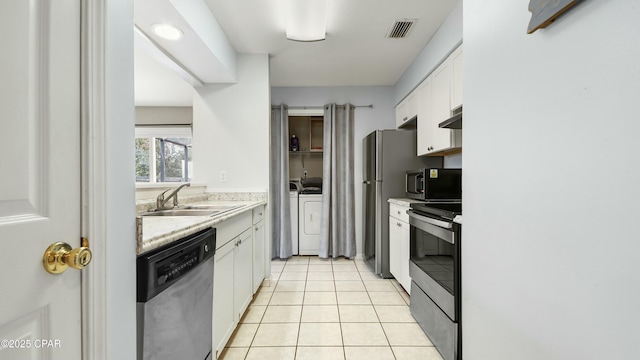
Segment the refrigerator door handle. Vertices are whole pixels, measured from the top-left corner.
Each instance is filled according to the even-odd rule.
[[[373,182],[369,181],[363,181],[363,184],[365,184],[369,185]]]

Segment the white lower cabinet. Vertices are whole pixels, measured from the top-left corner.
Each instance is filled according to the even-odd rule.
[[[410,294],[411,288],[411,279],[409,275],[410,243],[410,229],[406,212],[410,207],[391,203],[390,205],[389,228],[389,245],[390,271],[404,289]]]
[[[213,346],[216,358],[220,355],[237,325],[242,315],[252,300],[253,294],[253,242],[252,213],[248,211],[213,226],[216,228],[216,249],[214,271],[213,334]]]
[[[264,217],[265,207],[261,206],[253,210],[253,293],[255,294],[265,278],[266,271],[265,267],[266,261],[266,255],[265,251],[266,247],[265,240],[265,224]]]
[[[234,312],[238,321],[251,302],[253,295],[253,246],[252,242],[254,233],[250,230],[246,230],[237,238],[235,259],[234,260]]]
[[[213,320],[213,345],[216,357],[220,355],[226,343],[234,331],[237,322],[234,307],[234,284],[235,280],[233,274],[235,268],[234,263],[236,249],[235,242],[232,241],[220,248],[216,249],[214,271],[214,297]]]

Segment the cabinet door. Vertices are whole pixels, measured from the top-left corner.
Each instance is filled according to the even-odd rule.
[[[428,148],[432,145],[430,142],[429,134],[431,131],[433,120],[432,112],[433,110],[431,77],[428,77],[418,88],[418,112],[419,110],[417,121],[417,155],[424,155],[430,152]]]
[[[451,113],[451,104],[450,100],[451,94],[451,81],[452,69],[451,62],[447,60],[435,70],[432,76],[432,115],[431,130],[427,135],[429,153],[451,148],[451,130],[447,129],[439,128],[439,123],[449,118]]]
[[[451,110],[455,109],[463,104],[463,57],[462,44],[454,52],[451,56],[452,70],[452,85]]]
[[[399,260],[400,279],[398,280],[407,293],[411,294],[411,279],[409,273],[410,249],[410,227],[408,223],[400,221],[398,221],[399,227],[398,225],[396,229],[399,243],[400,243],[398,256]]]
[[[405,109],[407,104],[404,100],[398,104],[396,108],[396,127],[400,127],[407,119],[405,119],[406,115],[406,111]]]
[[[232,275],[234,271],[234,259],[236,248],[234,239],[216,250],[214,270],[214,291],[213,320],[213,346],[217,356],[222,353],[225,345],[232,334],[238,321],[234,308],[234,276]]]
[[[407,96],[396,108],[396,127],[400,128],[404,123],[417,116],[419,107],[418,102],[418,91],[415,90]]]
[[[265,234],[264,219],[253,226],[253,293],[255,294],[265,277]]]
[[[418,91],[414,91],[407,96],[405,110],[405,114],[403,118],[403,122],[405,122],[417,116],[418,112]]]
[[[403,274],[402,267],[402,242],[400,228],[400,221],[390,216],[389,219],[389,261],[390,271],[393,276],[401,283]]]
[[[234,310],[238,320],[251,302],[253,291],[253,271],[252,267],[253,259],[253,253],[252,230],[248,230],[239,235],[236,244],[236,252],[234,262]]]

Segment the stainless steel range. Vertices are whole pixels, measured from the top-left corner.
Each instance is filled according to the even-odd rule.
[[[461,295],[461,261],[460,257],[461,223],[458,222],[461,214],[461,202],[432,201],[412,204],[409,211],[410,221],[410,276],[412,280],[411,291],[411,313],[439,351],[445,360],[462,360]]]

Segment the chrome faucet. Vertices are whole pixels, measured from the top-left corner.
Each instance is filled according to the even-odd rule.
[[[161,193],[157,198],[157,210],[163,210],[170,209],[174,207],[178,206],[178,192],[184,187],[189,187],[191,183],[186,183],[181,185],[174,190],[165,198],[164,194],[172,189],[168,189]],[[173,206],[167,208],[166,203],[173,198]]]

